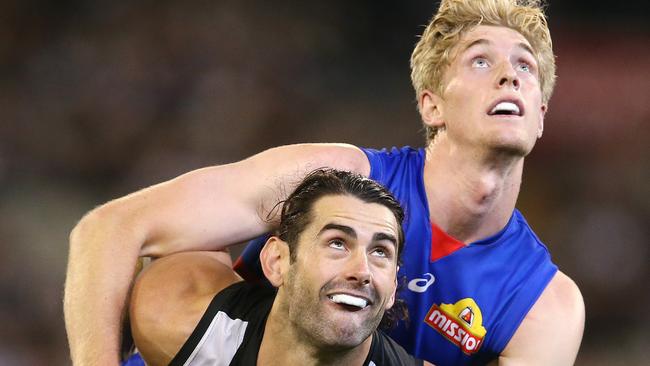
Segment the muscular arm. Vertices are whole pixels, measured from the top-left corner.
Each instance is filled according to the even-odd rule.
[[[538,300],[527,315],[521,325],[500,356],[498,362],[500,366],[533,365],[573,365],[577,355],[583,334],[585,313],[583,300],[578,288],[572,280],[563,273],[558,271]]]
[[[222,262],[218,252],[189,252],[175,254],[155,261],[139,276],[133,290],[130,305],[130,318],[135,342],[144,360],[149,366],[168,365],[195,328],[215,294],[232,284],[241,280],[230,267]]]
[[[271,224],[262,219],[270,208],[287,194],[307,172],[320,167],[330,167],[369,174],[369,164],[363,152],[351,145],[319,144],[285,146],[269,150],[237,163],[201,169],[110,202],[92,211],[83,218],[70,234],[70,246],[64,302],[65,320],[73,363],[87,365],[118,365],[121,317],[138,256],[157,257],[188,250],[214,250],[255,237],[269,230]]]

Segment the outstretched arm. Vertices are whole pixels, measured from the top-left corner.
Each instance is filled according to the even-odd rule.
[[[583,298],[577,286],[568,276],[558,271],[522,323],[500,356],[498,362],[499,366],[538,365],[573,365],[577,355],[583,334],[585,314]]]
[[[369,174],[369,164],[363,152],[354,146],[338,144],[305,144],[274,148],[237,163],[201,169],[110,202],[92,211],[83,218],[71,233],[68,266],[64,302],[65,321],[73,364],[94,365],[118,365],[120,326],[127,294],[133,278],[136,261],[139,256],[159,257],[178,252],[194,250],[214,250],[247,240],[268,231],[273,224],[263,219],[274,205],[286,196],[309,171],[321,167],[329,167]]]

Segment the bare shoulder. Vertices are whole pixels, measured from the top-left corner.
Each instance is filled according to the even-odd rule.
[[[578,287],[572,279],[562,272],[558,271],[541,295],[527,316],[524,321],[540,319],[546,321],[551,321],[558,318],[560,324],[578,324],[583,322],[582,318],[584,315],[584,302],[580,291]]]
[[[231,284],[241,280],[223,259],[224,252],[189,252],[175,254],[156,260],[149,265],[137,279],[132,292],[130,307],[130,319],[134,340],[143,357],[149,365],[168,364],[191,334],[215,294]]]
[[[499,358],[499,365],[573,365],[582,339],[585,315],[584,301],[578,287],[573,280],[563,273],[558,271],[529,312]]]
[[[556,310],[568,315],[579,315],[584,313],[584,303],[582,295],[577,285],[572,279],[562,272],[558,271],[543,293],[540,300],[547,301],[553,305]]]

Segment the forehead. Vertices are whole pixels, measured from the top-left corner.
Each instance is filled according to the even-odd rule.
[[[366,234],[372,235],[379,232],[389,234],[395,237],[398,235],[398,226],[396,218],[390,209],[383,205],[375,203],[367,203],[355,197],[347,195],[332,195],[319,198],[312,207],[312,215],[313,219],[306,230],[318,231],[326,225],[330,223],[342,224],[351,227],[361,235]]]
[[[491,47],[495,47],[507,49],[520,48],[528,51],[532,51],[532,47],[526,38],[522,34],[515,30],[507,27],[497,26],[479,25],[464,33],[460,38],[456,52],[461,52],[474,45],[485,45]]]

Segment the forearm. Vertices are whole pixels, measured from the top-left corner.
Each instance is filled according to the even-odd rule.
[[[73,231],[70,237],[70,248],[64,299],[64,312],[71,357],[74,365],[117,365],[119,361],[119,352],[121,332],[121,321],[129,288],[132,282],[135,267],[141,243],[137,243],[138,238],[125,227],[104,216],[104,218],[95,213],[86,217]]]

